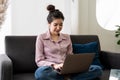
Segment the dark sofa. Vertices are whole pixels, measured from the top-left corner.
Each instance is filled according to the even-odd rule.
[[[1,54],[0,57],[0,80],[35,80],[34,75],[34,71],[35,71],[37,67],[35,63],[35,48],[36,36],[6,36],[5,39],[5,48],[6,54]],[[96,80],[109,80],[110,69],[113,68],[120,68],[120,54],[116,53],[107,52],[105,51],[101,51],[100,46],[100,42],[98,46],[99,54],[99,58],[101,62],[104,67],[103,75],[98,79]],[[86,43],[94,41],[98,41],[99,43],[99,39],[97,35],[71,35],[72,44],[73,43]]]

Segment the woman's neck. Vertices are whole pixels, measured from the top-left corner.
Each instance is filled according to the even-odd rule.
[[[59,38],[59,34],[51,34],[51,37],[53,41],[57,42]]]

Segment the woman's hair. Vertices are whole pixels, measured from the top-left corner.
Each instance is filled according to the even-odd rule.
[[[64,17],[62,12],[57,9],[56,10],[54,5],[49,5],[48,4],[47,9],[49,12],[48,17],[47,15],[47,19],[48,23],[50,23],[55,19],[60,19],[64,20]]]

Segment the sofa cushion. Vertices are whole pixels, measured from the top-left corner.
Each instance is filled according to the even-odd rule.
[[[35,80],[34,73],[21,73],[17,74],[14,74],[13,76],[13,80]]]
[[[103,70],[103,73],[101,77],[100,76],[100,80],[109,80],[110,74],[110,70]]]
[[[98,46],[98,42],[94,41],[95,42],[91,42],[83,44],[73,44],[73,53],[78,54],[79,53],[83,54],[84,53],[95,53],[95,56],[93,60],[92,65],[98,65],[102,67],[102,66],[99,59]]]

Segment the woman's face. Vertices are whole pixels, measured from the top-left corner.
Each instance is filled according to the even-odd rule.
[[[61,19],[54,19],[49,25],[49,29],[51,34],[54,35],[58,35],[62,29],[63,25],[63,20]]]

